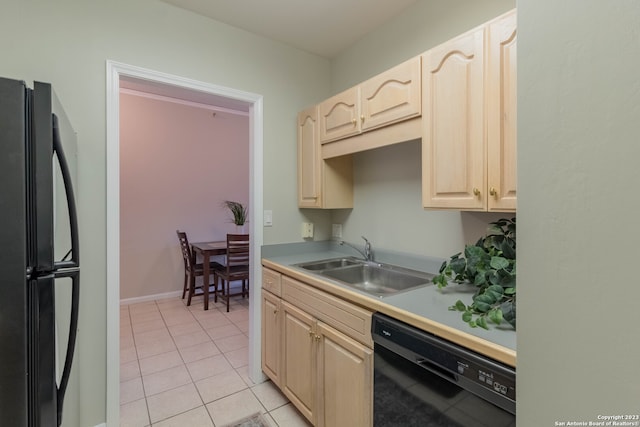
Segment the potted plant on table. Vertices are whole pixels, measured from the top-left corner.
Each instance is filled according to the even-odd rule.
[[[226,199],[223,203],[230,211],[232,215],[231,221],[235,224],[239,233],[244,233],[244,226],[247,221],[248,211],[246,207],[239,202],[227,200]]]
[[[487,319],[499,326],[503,320],[510,324],[515,328],[516,324],[516,219],[503,219],[490,223],[487,235],[477,241],[476,245],[466,245],[464,252],[453,255],[449,260],[443,263],[437,276],[433,278],[433,282],[441,289],[451,280],[457,283],[469,283],[476,286],[477,290],[472,299],[470,306],[459,300],[448,309],[462,312],[462,319],[471,327],[481,327],[488,330]]]

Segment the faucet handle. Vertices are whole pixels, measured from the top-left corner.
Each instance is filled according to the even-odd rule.
[[[366,237],[362,236],[361,236],[365,241],[365,245],[364,250],[365,258],[367,261],[371,261],[372,259],[371,249],[371,245],[369,241]]]

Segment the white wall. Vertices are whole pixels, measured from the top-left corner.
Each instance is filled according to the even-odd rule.
[[[120,95],[120,298],[125,299],[181,291],[184,277],[184,266],[176,234],[177,229],[186,232],[190,242],[224,240],[228,232],[235,232],[229,210],[221,204],[225,200],[236,200],[247,206],[249,198],[249,116],[241,115],[155,99],[133,94]]]
[[[426,210],[422,207],[421,158],[421,141],[417,140],[357,154],[354,158],[354,208],[349,210],[337,210],[332,213],[332,222],[343,223],[344,239],[360,246],[364,243],[360,236],[366,236],[372,243],[374,250],[382,248],[389,250],[446,258],[461,251],[466,243],[474,243],[486,232],[487,224],[500,218],[512,218],[514,213],[499,213],[465,212],[441,210]]]
[[[264,205],[274,211],[274,226],[264,231],[266,244],[300,240],[298,225],[303,218],[297,208],[295,183],[296,171],[295,119],[297,111],[327,95],[329,91],[329,61],[256,36],[153,0],[114,0],[104,1],[62,0],[54,2],[44,0],[2,1],[0,17],[0,76],[28,80],[40,80],[52,83],[78,134],[80,240],[83,283],[81,294],[80,331],[75,366],[79,371],[79,425],[92,426],[105,422],[106,356],[106,174],[105,170],[106,134],[106,59],[263,95],[264,119]]]
[[[640,230],[637,222],[640,201],[638,197],[640,146],[640,80],[637,73],[640,68],[640,3],[633,0],[617,0],[613,2],[574,0],[518,0],[518,113],[519,203],[518,282],[518,347],[519,427],[550,426],[556,421],[597,421],[597,415],[639,414],[640,410],[640,347],[638,319],[640,292],[636,271]]]

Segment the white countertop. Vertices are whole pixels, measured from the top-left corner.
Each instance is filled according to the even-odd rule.
[[[516,332],[509,324],[495,325],[489,322],[489,330],[469,327],[461,318],[462,313],[447,309],[459,299],[468,305],[475,290],[474,286],[451,283],[445,288],[439,290],[435,284],[380,298],[358,290],[336,281],[295,266],[299,263],[355,255],[346,248],[338,246],[334,243],[312,242],[317,244],[300,244],[265,246],[262,253],[263,265],[298,279],[374,311],[379,311],[473,350],[486,356],[494,358],[511,366],[515,366],[516,352]],[[442,261],[436,258],[418,257],[390,252],[379,256],[388,259],[382,260],[376,256],[376,261],[436,274]]]

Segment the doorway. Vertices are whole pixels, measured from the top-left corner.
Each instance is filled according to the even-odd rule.
[[[125,64],[107,61],[107,254],[107,360],[119,360],[120,250],[120,201],[119,179],[120,129],[119,123],[120,111],[119,97],[121,79],[138,80],[157,87],[161,90],[179,90],[197,97],[208,97],[248,109],[250,134],[249,139],[249,168],[250,172],[249,187],[249,231],[252,236],[251,251],[251,281],[255,290],[259,285],[258,281],[260,266],[255,257],[259,255],[263,239],[261,224],[263,200],[262,187],[263,134],[262,97],[259,95],[197,81]],[[260,335],[259,330],[260,309],[259,292],[251,292],[250,297],[249,324],[249,375],[256,383],[264,379],[260,369]],[[119,425],[119,363],[110,363],[107,367],[107,425]]]

